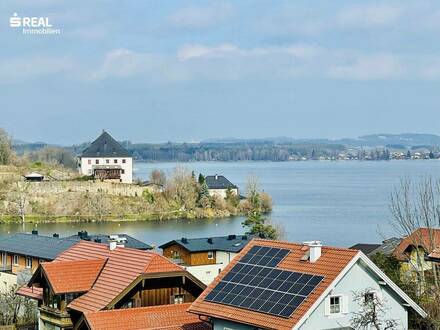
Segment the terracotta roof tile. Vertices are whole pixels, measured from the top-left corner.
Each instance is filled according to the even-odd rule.
[[[128,330],[137,330],[141,329],[146,330],[158,329],[179,330],[207,330],[212,329],[210,324],[202,321],[194,314],[188,313],[187,310],[190,304],[186,303],[185,304],[156,306],[148,307],[124,309],[110,310],[87,313],[85,314],[86,320],[92,330],[117,330],[121,329]]]
[[[99,259],[107,260],[100,274],[92,287],[88,292],[71,302],[68,307],[85,313],[103,309],[109,304],[125,289],[137,278],[142,274],[160,273],[167,272],[181,272],[185,270],[164,257],[153,252],[121,247],[111,250],[105,245],[86,241],[82,241],[64,252],[57,257],[55,262],[64,261],[92,260]]]
[[[42,263],[42,268],[55,294],[81,292],[86,292],[92,287],[103,267],[105,265],[106,259],[96,259],[92,260],[64,261],[58,261]]]
[[[402,261],[406,261],[408,258],[405,252],[409,246],[413,246],[415,245],[423,247],[426,252],[430,253],[439,246],[440,249],[440,229],[419,228],[410,235],[404,238],[400,243],[395,250],[393,254],[398,260]]]
[[[312,263],[300,260],[308,250],[310,248],[301,244],[262,240],[258,239],[251,242],[241,252],[221,273],[190,307],[189,311],[196,314],[214,317],[222,319],[227,319],[241,323],[265,329],[291,329],[309,309],[333,281],[358,253],[356,250],[327,247],[322,247],[322,253],[320,258],[316,262]],[[239,308],[205,301],[203,300],[209,293],[243,256],[255,245],[262,246],[268,246],[278,248],[289,249],[290,252],[277,267],[281,269],[325,276],[322,281],[308,297],[294,312],[289,318],[284,318]]]
[[[16,294],[19,295],[29,298],[37,300],[42,300],[43,298],[43,290],[42,288],[34,287],[29,287],[25,285],[24,285],[16,291]]]

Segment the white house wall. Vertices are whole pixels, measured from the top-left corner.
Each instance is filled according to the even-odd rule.
[[[227,196],[227,189],[209,189],[209,192],[210,196],[218,195],[219,196],[223,198],[226,198]],[[236,195],[238,194],[238,190],[236,189],[231,189],[232,192]]]
[[[379,285],[377,278],[358,261],[344,277],[340,281],[332,291],[330,295],[341,295],[347,297],[342,301],[346,300],[348,306],[341,308],[347,312],[337,315],[326,315],[325,301],[330,296],[323,300],[299,329],[304,330],[327,329],[331,329],[350,326],[353,312],[359,311],[360,307],[354,299],[354,292],[358,292],[370,288],[377,292],[379,298],[385,300],[386,319],[395,319],[398,325],[397,330],[406,330],[408,325],[408,317],[406,308],[402,306],[401,299],[387,286]]]
[[[100,165],[118,165],[124,170],[124,174],[121,174],[121,178],[123,183],[132,183],[133,179],[133,163],[131,157],[98,157],[100,158],[92,157],[94,158],[88,157],[83,157],[80,161],[81,165],[80,167],[80,171],[82,175],[93,175],[93,166]],[[95,164],[97,159],[99,160],[99,164]],[[105,160],[109,160],[109,163],[107,164]],[[122,162],[123,159],[125,159],[125,163]],[[117,161],[117,163],[114,162],[115,158]],[[88,163],[90,159],[90,164]]]

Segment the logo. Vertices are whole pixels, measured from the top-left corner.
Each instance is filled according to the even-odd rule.
[[[9,20],[9,24],[11,28],[22,28],[22,34],[31,34],[44,35],[57,34],[61,34],[61,29],[57,28],[53,28],[53,26],[50,22],[48,17],[19,17],[17,13],[14,13]]]

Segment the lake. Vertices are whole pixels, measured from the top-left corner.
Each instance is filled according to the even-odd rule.
[[[347,247],[359,242],[370,243],[378,242],[394,234],[390,224],[389,195],[402,177],[417,179],[425,175],[431,175],[436,178],[440,172],[440,162],[436,160],[421,160],[419,161],[376,161],[372,162],[350,161],[262,162],[195,162],[179,164],[175,163],[135,163],[134,170],[137,177],[147,179],[152,169],[162,169],[169,174],[177,166],[183,166],[198,173],[224,175],[241,189],[241,194],[245,193],[246,181],[249,176],[258,177],[261,188],[272,196],[274,205],[273,210],[269,217],[284,228],[286,240],[298,242],[309,240],[321,240],[323,244]],[[203,220],[179,220],[124,222],[39,224],[38,229],[41,234],[59,233],[63,236],[85,230],[91,233],[126,233],[150,244],[159,245],[169,240],[182,237],[204,237],[244,233],[241,224],[243,217]],[[23,230],[22,224],[0,225],[0,233],[4,234]],[[26,224],[25,231],[32,231],[33,224]]]

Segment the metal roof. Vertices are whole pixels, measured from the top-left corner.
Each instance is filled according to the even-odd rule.
[[[94,141],[91,144],[88,148],[83,151],[81,157],[131,157],[131,154],[116,141],[110,134],[105,131],[103,131],[101,135]]]
[[[172,245],[177,244],[191,252],[213,251],[239,252],[255,237],[251,235],[230,235],[228,236],[215,237],[205,238],[183,238],[176,240],[172,240],[158,247],[162,249]]]
[[[52,260],[56,258],[59,254],[77,243],[79,241],[74,239],[43,236],[37,234],[19,233],[15,233],[0,240],[0,251],[16,254],[30,256],[43,259]]]
[[[221,175],[211,175],[205,177],[205,181],[209,189],[229,189],[227,188],[233,189],[237,188],[237,186],[231,183],[228,179]]]
[[[132,248],[140,250],[149,250],[153,249],[153,247],[133,237],[126,234],[90,234],[84,231],[66,238],[75,239],[81,239],[94,242],[98,242],[108,244],[111,239],[110,236],[118,236],[118,238],[123,240],[124,246],[128,248]]]

